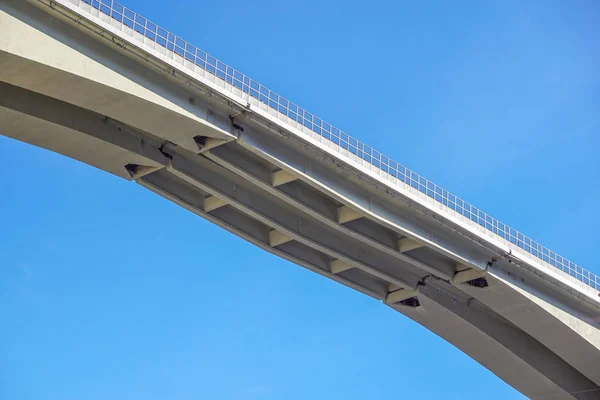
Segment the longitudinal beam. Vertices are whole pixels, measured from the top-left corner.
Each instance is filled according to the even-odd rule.
[[[380,225],[395,232],[401,237],[409,237],[429,248],[455,261],[476,269],[484,269],[490,259],[482,253],[466,252],[443,237],[436,236],[433,241],[430,234],[421,227],[401,217],[381,204],[373,204],[371,196],[356,196],[354,190],[355,185],[344,178],[335,175],[321,167],[313,167],[305,152],[299,151],[302,147],[302,143],[291,136],[286,137],[285,142],[272,136],[261,134],[248,120],[248,125],[238,139],[236,143],[257,156],[269,162],[298,176],[302,181],[339,202],[363,214],[367,218]],[[444,278],[451,279],[452,272]]]
[[[259,173],[254,174],[250,172],[245,168],[244,161],[237,152],[232,152],[230,147],[224,146],[220,148],[206,153],[204,155],[220,165],[251,183],[262,190],[291,205],[316,219],[342,234],[353,238],[359,240],[375,250],[383,252],[390,256],[394,257],[399,263],[411,265],[426,273],[432,274],[446,280],[450,280],[454,273],[445,268],[439,268],[429,265],[411,257],[392,247],[387,246],[348,227],[336,220],[311,207],[304,202],[298,200],[285,192],[279,190],[271,185],[266,181],[260,178]],[[344,216],[351,212],[344,211]]]
[[[164,170],[140,178],[137,182],[143,187],[211,222],[264,250],[326,277],[376,299],[383,300],[385,296],[382,284],[373,280],[365,280],[366,274],[361,281],[353,280],[352,277],[337,276],[329,272],[325,259],[314,251],[312,255],[307,247],[301,252],[290,251],[281,247],[271,247],[269,240],[270,227],[252,219],[232,207],[224,209],[220,208],[210,213],[204,212],[201,200],[207,194],[188,184]]]
[[[307,216],[293,213],[264,196],[263,191],[255,190],[242,180],[216,164],[202,157],[195,157],[193,162],[183,155],[178,153],[175,147],[166,146],[162,149],[171,156],[167,168],[174,175],[224,201],[248,215],[267,224],[277,231],[306,245],[315,248],[335,259],[339,259],[387,282],[395,284],[401,287],[414,288],[421,278],[415,275],[399,265],[395,265],[368,250],[358,242],[352,243],[347,239],[343,239],[331,234],[321,222]]]

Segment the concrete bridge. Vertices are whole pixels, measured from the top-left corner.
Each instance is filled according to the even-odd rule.
[[[320,119],[197,48],[111,0],[1,0],[0,9],[0,134],[66,155],[138,184],[272,253],[379,300],[453,344],[515,388],[531,398],[600,399],[600,278],[511,228]],[[468,377],[457,377],[473,388]]]

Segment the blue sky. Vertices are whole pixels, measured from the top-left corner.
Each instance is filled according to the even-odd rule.
[[[53,153],[0,137],[3,154],[1,209],[3,213],[0,246],[0,398],[7,399],[232,399],[368,399],[377,397],[467,399],[519,399],[523,397],[453,346],[374,300],[264,252],[138,186]],[[597,259],[600,185],[600,74],[599,7],[597,1],[563,1],[417,2],[241,1],[213,2],[125,0],[125,5],[193,43],[312,112],[593,272],[600,273]]]

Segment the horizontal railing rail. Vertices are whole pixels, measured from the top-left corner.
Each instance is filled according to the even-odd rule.
[[[262,103],[293,120],[359,158],[371,164],[452,210],[478,224],[498,236],[517,246],[532,255],[566,273],[592,288],[600,290],[600,277],[559,255],[514,229],[483,212],[477,208],[368,146],[267,88],[200,49],[113,0],[67,0],[76,5],[86,4],[90,10],[96,10],[129,28],[238,89]]]

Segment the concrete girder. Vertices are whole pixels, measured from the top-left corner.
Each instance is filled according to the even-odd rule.
[[[178,205],[266,251],[335,281],[375,299],[383,300],[387,291],[382,283],[375,280],[366,274],[360,275],[361,280],[354,279],[346,274],[335,275],[330,273],[326,254],[319,257],[308,257],[308,247],[297,255],[289,251],[286,244],[278,247],[270,247],[269,242],[269,227],[249,217],[232,207],[225,209],[220,209],[210,214],[203,211],[201,200],[207,194],[190,185],[164,170],[145,176],[137,181],[141,186]],[[302,245],[294,241],[295,245]]]
[[[241,158],[225,154],[232,148],[229,146],[225,146],[215,151],[208,152],[203,155],[238,175],[259,188],[267,192],[327,225],[342,234],[347,235],[362,242],[376,250],[381,251],[395,258],[400,262],[408,264],[422,271],[439,277],[443,279],[450,280],[454,271],[450,272],[427,264],[399,252],[394,248],[387,246],[348,227],[339,223],[331,217],[320,212],[309,206],[304,202],[298,200],[289,194],[274,188],[254,173],[244,168]]]
[[[309,217],[290,210],[287,206],[278,204],[270,197],[265,197],[263,191],[253,190],[246,182],[217,164],[203,157],[195,157],[193,162],[178,153],[175,146],[166,146],[165,151],[168,151],[172,159],[167,167],[170,172],[216,197],[221,198],[244,213],[303,243],[335,258],[349,263],[378,278],[402,287],[414,288],[421,277],[396,265],[385,258],[374,253],[365,248],[358,242],[352,242],[350,238],[342,238],[331,234],[321,222]]]
[[[358,191],[353,189],[357,184],[339,176],[339,172],[335,172],[313,161],[309,161],[305,151],[293,151],[289,146],[296,146],[303,149],[307,146],[296,143],[291,136],[285,136],[283,140],[272,135],[259,134],[253,127],[252,120],[247,120],[249,126],[244,126],[244,132],[238,138],[237,143],[258,156],[270,162],[280,168],[285,169],[297,175],[306,183],[333,198],[337,201],[363,213],[369,219],[396,232],[401,236],[410,238],[460,263],[468,265],[472,268],[485,268],[492,255],[467,251],[455,245],[453,239],[449,239],[450,233],[444,236],[437,232],[434,236],[432,228],[424,226],[425,222],[421,220],[417,221],[406,214],[401,215],[391,210],[397,210],[406,205],[388,195],[388,198],[378,197],[373,192],[363,196],[357,196]],[[390,205],[395,202],[395,207]],[[360,189],[365,192],[364,188]]]

